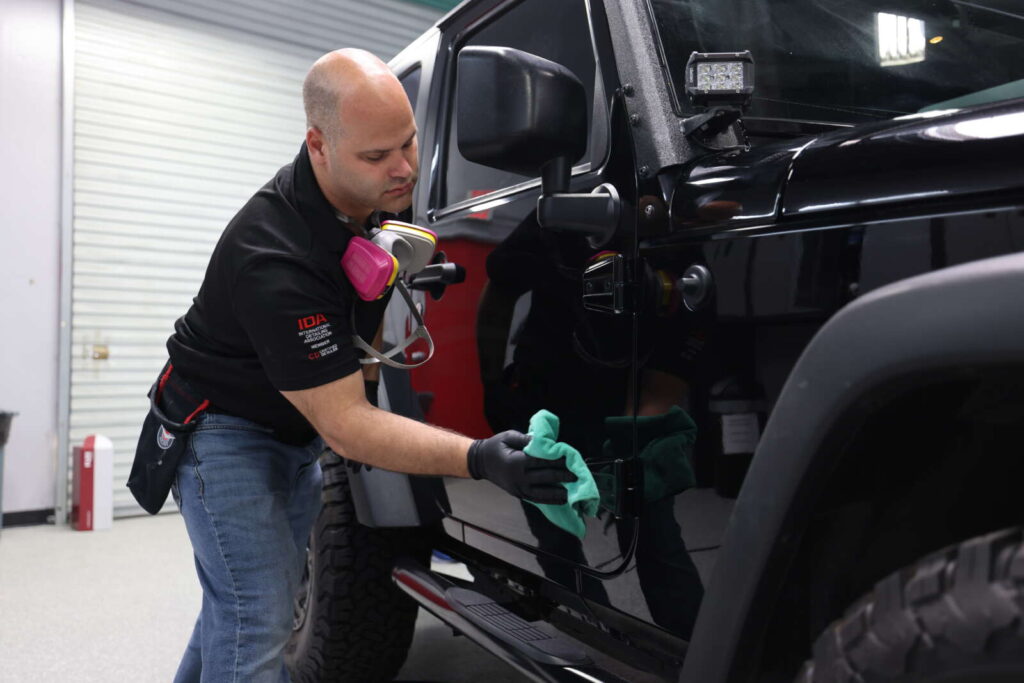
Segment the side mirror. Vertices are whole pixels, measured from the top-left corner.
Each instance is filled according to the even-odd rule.
[[[465,159],[487,166],[523,175],[542,174],[545,195],[567,191],[572,166],[587,150],[587,102],[584,86],[574,74],[559,64],[516,49],[501,47],[475,46],[462,49],[458,56],[457,101],[458,146]]]
[[[577,77],[564,66],[522,51],[502,47],[476,46],[464,48],[458,58],[457,106],[458,146],[463,156],[470,161],[518,174],[532,176],[539,172],[542,179],[542,196],[538,199],[537,215],[539,224],[544,228],[583,235],[593,248],[599,248],[611,241],[619,221],[621,201],[615,188],[605,183],[590,194],[568,194],[572,165],[586,153],[588,140],[586,91]]]

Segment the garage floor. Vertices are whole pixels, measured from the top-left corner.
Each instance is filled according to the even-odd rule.
[[[112,531],[76,532],[66,527],[42,526],[7,529],[0,532],[0,682],[64,683],[125,681],[167,683],[171,680],[198,613],[201,595],[183,522],[176,513],[115,521]],[[490,683],[517,683],[524,678],[465,638],[457,637],[440,621],[421,610],[412,652],[398,680],[453,683],[486,680]]]

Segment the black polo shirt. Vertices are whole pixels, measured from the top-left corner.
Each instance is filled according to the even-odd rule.
[[[388,297],[369,304],[358,299],[339,262],[354,233],[341,221],[318,187],[304,143],[294,162],[285,166],[241,208],[225,229],[212,254],[201,289],[187,313],[177,321],[166,346],[175,369],[212,403],[215,410],[241,416],[273,428],[282,441],[304,444],[316,435],[308,421],[278,392],[316,387],[358,371],[363,353],[353,346],[351,318],[353,305],[360,336],[371,342],[381,321]]]

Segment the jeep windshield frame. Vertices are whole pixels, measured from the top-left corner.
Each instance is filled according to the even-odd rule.
[[[846,126],[928,111],[950,109],[1024,97],[1024,14],[1006,0],[793,0],[786,2],[763,0],[647,0],[677,115],[688,116],[697,111],[685,94],[685,66],[691,52],[752,51],[754,58],[754,95],[744,120],[751,123],[777,121],[808,122],[823,126]]]

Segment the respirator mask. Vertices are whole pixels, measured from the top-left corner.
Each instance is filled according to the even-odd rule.
[[[341,260],[341,266],[360,298],[366,302],[382,299],[394,285],[412,313],[416,326],[404,341],[385,354],[375,349],[355,332],[355,306],[352,311],[353,344],[367,353],[369,357],[361,359],[362,364],[382,363],[400,369],[412,369],[429,361],[434,352],[434,344],[424,323],[420,309],[413,300],[404,280],[414,276],[430,265],[437,245],[437,235],[430,230],[403,222],[388,220],[379,229],[371,231],[368,238],[353,236]],[[425,359],[415,364],[405,364],[393,359],[420,338],[424,339],[429,347]]]

